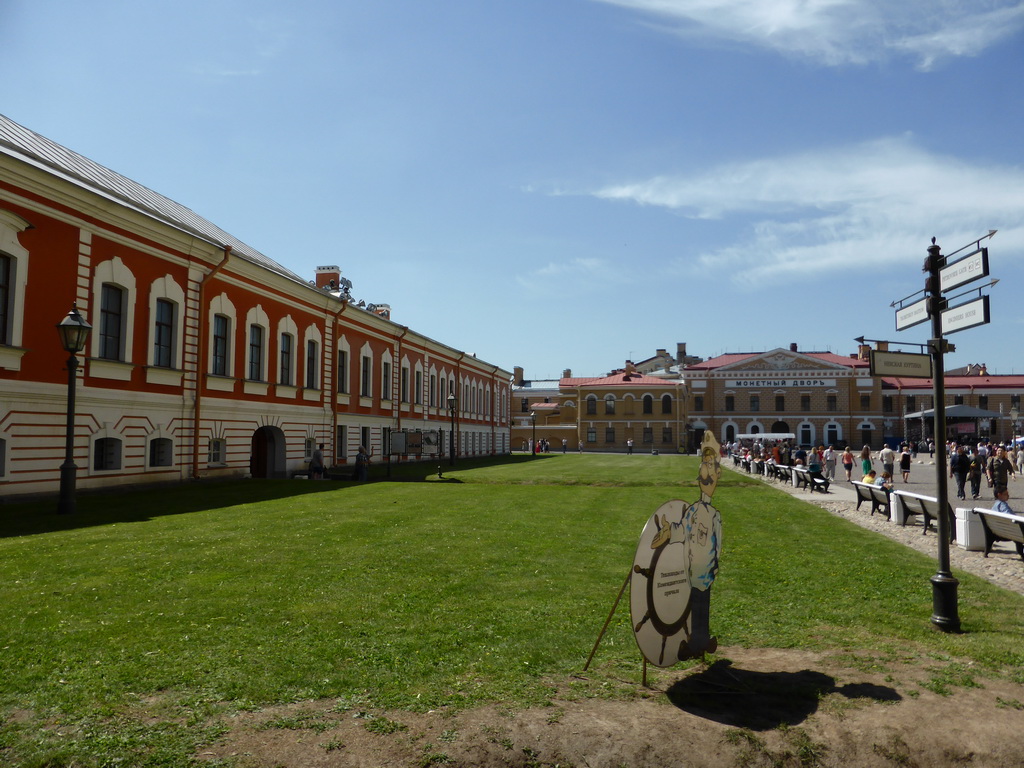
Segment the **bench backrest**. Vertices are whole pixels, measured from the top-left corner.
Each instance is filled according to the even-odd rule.
[[[907,514],[911,514],[926,515],[934,519],[938,519],[939,508],[939,502],[937,498],[920,495],[905,491],[899,490],[894,492],[894,495],[898,497],[903,507]],[[947,512],[951,509],[947,503]]]
[[[972,510],[979,515],[985,524],[996,536],[1013,541],[1024,541],[1024,517],[1014,515],[1010,515],[990,509],[976,508]]]
[[[884,488],[877,486],[857,481],[853,481],[852,483],[859,494],[863,492],[869,496],[881,500],[888,501],[889,495]]]

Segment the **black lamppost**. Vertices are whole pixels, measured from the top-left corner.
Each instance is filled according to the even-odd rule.
[[[84,350],[92,327],[79,313],[75,304],[70,312],[57,326],[63,348],[70,354],[67,362],[68,382],[65,459],[60,469],[60,488],[57,512],[61,514],[74,513],[76,504],[75,491],[77,467],[73,460],[76,383],[76,373],[78,366],[77,354]]]
[[[538,451],[537,452],[536,431],[536,412],[531,410],[532,433],[531,450],[532,454],[532,458],[536,458]]]
[[[448,407],[451,417],[450,448],[450,462],[451,466],[455,466],[456,462],[456,454],[455,433],[456,427],[457,399],[453,392],[447,397]]]

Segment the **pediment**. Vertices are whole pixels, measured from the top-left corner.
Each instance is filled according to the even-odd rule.
[[[779,348],[771,351],[760,354],[721,368],[719,372],[738,373],[744,372],[757,373],[765,373],[822,371],[835,372],[849,370],[845,367],[834,363],[823,361],[811,356]]]

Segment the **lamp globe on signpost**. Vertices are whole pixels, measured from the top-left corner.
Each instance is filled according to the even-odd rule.
[[[76,375],[78,364],[77,354],[84,350],[92,327],[79,313],[75,303],[69,313],[57,326],[63,348],[70,354],[67,362],[68,378],[65,459],[60,469],[60,488],[57,512],[62,514],[73,513],[76,507],[75,492],[77,468],[73,460],[75,413]]]
[[[456,459],[455,431],[456,427],[457,399],[453,392],[447,397],[448,407],[451,418],[450,445],[450,465],[455,467]]]

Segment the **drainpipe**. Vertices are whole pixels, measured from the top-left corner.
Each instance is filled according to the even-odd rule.
[[[206,290],[207,283],[222,270],[227,263],[232,253],[232,245],[223,245],[224,255],[222,260],[209,272],[204,276],[199,285],[198,314],[198,347],[196,359],[196,379],[195,402],[193,412],[193,441],[192,476],[194,480],[199,480],[199,440],[201,416],[202,394],[204,383],[202,377],[204,366],[203,361],[207,347],[206,340],[207,331]]]
[[[338,386],[332,382],[331,387],[331,398],[332,426],[331,443],[334,447],[334,456],[336,462],[338,456],[337,435],[338,407]],[[338,326],[341,314],[347,309],[348,303],[347,299],[341,298],[341,308],[334,314],[332,324],[332,337],[335,343],[335,353],[337,348]],[[334,362],[336,367],[337,361],[336,356]],[[351,360],[348,360],[348,365],[351,366]]]
[[[402,340],[410,329],[406,326],[400,326],[401,330],[401,334],[396,337],[396,362],[398,367],[399,377],[401,382],[402,360]],[[402,402],[401,398],[403,394],[400,389],[396,412],[396,431],[401,431],[402,417]],[[389,447],[388,463],[390,468],[391,452]],[[406,381],[410,386],[410,392],[414,382]]]

